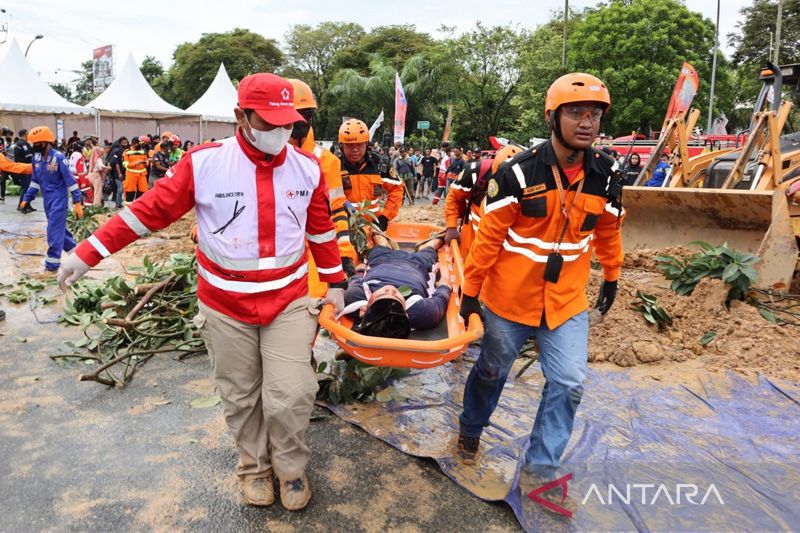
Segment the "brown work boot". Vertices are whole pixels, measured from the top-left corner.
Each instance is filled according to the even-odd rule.
[[[463,464],[471,466],[477,464],[479,459],[480,441],[480,437],[470,437],[459,433],[455,454],[456,458]]]
[[[240,485],[244,499],[247,504],[255,506],[268,506],[274,503],[275,498],[273,486],[273,478],[271,474],[266,477],[240,479]]]
[[[536,490],[556,481],[557,477],[538,475],[524,469],[520,472],[519,485],[521,500],[527,504],[535,506],[556,516],[572,519],[577,511],[577,502],[572,496],[568,489],[568,479],[559,480],[553,487],[543,490]],[[550,503],[552,507],[546,505],[538,499]],[[563,493],[567,486],[567,494]]]
[[[311,497],[311,492],[308,480],[305,472],[301,477],[296,479],[287,481],[281,480],[280,485],[280,496],[281,502],[285,509],[292,511],[297,511],[306,507]]]

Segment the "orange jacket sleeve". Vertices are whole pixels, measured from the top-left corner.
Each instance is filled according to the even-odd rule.
[[[621,225],[625,217],[624,207],[618,221],[618,210],[609,203],[606,203],[605,210],[599,219],[594,232],[594,252],[603,270],[605,281],[615,281],[619,278],[624,257],[621,235]],[[620,222],[620,228],[617,227]]]
[[[16,174],[32,174],[32,165],[25,163],[18,163],[11,161],[1,154],[0,155],[0,171],[5,172]]]
[[[480,223],[480,230],[465,261],[464,270],[465,283],[462,288],[464,294],[470,296],[476,296],[480,293],[481,287],[488,271],[495,262],[508,234],[508,229],[513,225],[520,213],[520,206],[518,198],[521,192],[510,169],[510,165],[505,165],[505,169],[489,182],[487,192],[484,215]]]
[[[328,187],[332,221],[336,230],[338,247],[341,257],[348,257],[352,259],[354,264],[358,264],[358,256],[351,242],[350,237],[349,216],[345,206],[346,200],[343,188],[341,174],[341,160],[328,150],[324,150],[320,158],[322,174]]]
[[[382,177],[382,181],[383,189],[387,192],[387,197],[382,211],[378,215],[383,215],[389,220],[394,219],[397,215],[402,204],[404,195],[404,187],[403,183],[400,179],[389,177]]]
[[[472,193],[471,191],[473,184],[473,174],[472,169],[468,169],[452,184],[445,200],[445,226],[448,228],[457,228],[460,222],[468,211],[470,198]]]

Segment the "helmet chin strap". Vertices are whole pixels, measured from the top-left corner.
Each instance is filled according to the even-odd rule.
[[[572,151],[567,159],[570,163],[574,163],[579,153],[583,151],[583,149],[572,145],[564,138],[560,125],[560,109],[558,109],[550,114],[550,129],[554,132],[556,137],[561,144]]]

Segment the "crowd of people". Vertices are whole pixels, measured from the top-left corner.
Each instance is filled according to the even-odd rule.
[[[84,203],[88,205],[104,205],[105,200],[114,202],[116,208],[122,209],[125,196],[131,201],[145,192],[159,179],[190,149],[194,146],[194,142],[189,140],[182,141],[178,136],[166,131],[160,135],[143,135],[129,139],[125,135],[113,141],[106,139],[101,142],[98,137],[93,135],[81,137],[74,131],[68,139],[53,143],[53,149],[66,157],[72,174],[79,186]],[[9,161],[32,164],[34,153],[28,139],[28,130],[20,129],[15,137],[10,129],[3,127],[0,139],[0,153]],[[30,184],[30,174],[2,172],[0,176],[0,202],[5,202],[7,181],[11,181],[21,189],[19,203]],[[25,213],[36,211],[35,207],[29,205],[24,209],[18,205],[18,210]]]

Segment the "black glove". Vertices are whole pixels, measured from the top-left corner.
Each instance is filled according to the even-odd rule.
[[[605,315],[611,307],[615,299],[617,291],[617,281],[604,281],[601,287],[599,295],[596,303],[595,308],[600,311],[601,315]]]
[[[444,237],[444,241],[445,245],[449,245],[449,244],[453,239],[460,243],[460,235],[459,231],[455,228],[450,227],[446,231]]]
[[[388,226],[389,221],[387,217],[383,215],[378,216],[378,221],[377,223],[380,229],[385,232]]]
[[[462,295],[462,301],[459,313],[465,322],[465,326],[468,326],[469,322],[469,318],[472,313],[477,314],[483,322],[484,317],[481,305],[477,298],[472,296]]]
[[[341,257],[341,261],[344,273],[348,279],[355,274],[356,270],[353,260],[349,257]]]

